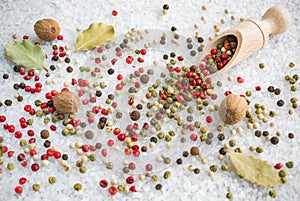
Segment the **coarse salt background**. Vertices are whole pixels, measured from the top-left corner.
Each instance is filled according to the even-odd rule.
[[[52,44],[64,45],[69,44],[71,53],[75,48],[76,37],[79,33],[76,29],[85,30],[91,23],[100,22],[115,26],[116,36],[127,33],[131,29],[142,30],[146,29],[170,31],[172,26],[176,27],[178,35],[193,38],[198,31],[207,45],[209,36],[214,36],[214,25],[219,25],[220,33],[237,24],[240,18],[260,18],[269,7],[276,5],[281,5],[289,10],[293,19],[293,24],[287,32],[270,37],[269,44],[251,57],[229,70],[213,78],[214,84],[219,80],[223,82],[223,87],[216,87],[214,91],[220,97],[211,104],[220,104],[226,90],[239,94],[243,94],[247,91],[252,91],[251,102],[249,106],[254,113],[254,103],[265,104],[268,110],[273,109],[277,112],[276,117],[270,119],[268,123],[260,123],[259,130],[268,130],[271,136],[275,135],[276,131],[281,131],[282,135],[277,145],[273,145],[262,138],[258,138],[254,136],[255,129],[247,129],[247,118],[236,125],[225,127],[222,132],[226,135],[226,143],[231,139],[236,140],[237,145],[246,153],[252,154],[273,164],[294,161],[294,169],[287,169],[287,178],[288,182],[280,187],[276,187],[277,197],[273,199],[267,194],[270,189],[251,184],[240,178],[231,170],[225,172],[220,169],[221,164],[226,163],[230,166],[226,156],[224,161],[218,161],[218,150],[224,145],[215,137],[218,133],[214,127],[222,124],[216,112],[212,114],[214,121],[208,128],[215,133],[214,141],[211,146],[201,145],[200,150],[206,154],[207,164],[203,165],[199,159],[191,156],[184,158],[184,165],[177,165],[175,159],[182,156],[182,152],[197,144],[188,140],[185,144],[175,144],[168,150],[162,146],[155,149],[166,155],[171,154],[172,161],[170,165],[160,164],[156,173],[159,177],[159,181],[155,183],[148,178],[144,181],[138,181],[138,174],[133,174],[136,180],[135,185],[138,192],[118,193],[114,196],[110,195],[107,189],[99,187],[99,180],[104,179],[110,181],[115,178],[120,183],[125,183],[125,178],[131,174],[123,174],[120,167],[116,167],[112,170],[106,169],[101,162],[102,158],[97,156],[97,162],[87,162],[87,171],[84,175],[80,173],[74,163],[82,157],[76,154],[76,150],[68,148],[70,143],[80,141],[92,144],[104,138],[108,140],[107,134],[98,134],[94,141],[88,141],[84,136],[66,137],[62,136],[60,122],[56,123],[58,132],[51,132],[51,142],[63,153],[68,153],[69,157],[68,163],[72,165],[73,169],[67,173],[59,163],[60,160],[49,160],[49,167],[42,167],[38,172],[31,172],[30,165],[33,161],[27,156],[28,166],[24,169],[16,159],[17,154],[24,150],[19,145],[19,141],[13,135],[2,129],[2,122],[0,136],[4,136],[3,145],[16,152],[12,158],[8,158],[5,152],[2,157],[3,163],[1,167],[3,171],[0,180],[0,200],[65,200],[203,200],[208,201],[227,200],[226,195],[229,191],[233,193],[233,200],[285,200],[295,201],[299,200],[300,178],[299,163],[300,143],[299,108],[294,109],[294,114],[290,115],[287,110],[291,108],[290,97],[300,98],[299,91],[291,92],[289,83],[283,79],[285,75],[300,74],[299,44],[300,40],[300,5],[297,0],[255,1],[246,0],[242,1],[229,0],[225,1],[210,0],[196,1],[160,1],[156,0],[150,1],[117,0],[97,1],[88,0],[82,1],[69,0],[64,2],[51,0],[45,1],[29,0],[19,1],[2,0],[0,6],[1,15],[0,50],[1,74],[8,73],[10,77],[5,80],[1,78],[0,82],[1,94],[0,101],[4,102],[7,98],[13,100],[13,104],[9,107],[4,105],[0,108],[0,114],[6,116],[9,123],[17,122],[21,116],[35,119],[31,129],[39,131],[50,126],[44,124],[42,119],[30,116],[23,109],[24,105],[29,104],[33,105],[35,99],[44,99],[44,94],[53,89],[60,91],[65,81],[70,82],[72,77],[78,78],[83,77],[87,80],[88,72],[83,76],[76,69],[81,65],[96,65],[90,61],[97,55],[95,51],[82,52],[69,56],[72,60],[71,64],[74,68],[74,73],[68,74],[64,69],[67,64],[61,63],[62,67],[56,71],[48,78],[44,76],[44,72],[40,71],[40,79],[43,84],[42,92],[38,94],[31,94],[20,90],[16,92],[12,87],[14,83],[19,83],[25,80],[21,76],[13,71],[13,65],[5,55],[5,44],[14,41],[12,34],[18,34],[17,41],[21,40],[23,35],[27,35],[32,42],[39,41],[46,52],[50,55]],[[45,18],[53,18],[59,22],[64,40],[45,43],[39,40],[33,30],[33,26],[36,21]],[[21,177],[27,177],[27,183],[23,185],[23,194],[17,195],[14,191]],[[123,160],[124,154],[111,150],[109,155],[114,161]],[[39,154],[45,151],[42,140],[36,131],[36,142]],[[267,91],[269,85],[281,88],[281,93],[278,97]],[[211,164],[217,164],[218,170],[212,178],[207,176]],[[250,145],[264,147],[264,152],[260,154],[248,150]],[[200,175],[187,170],[189,163],[200,168]],[[230,135],[230,131],[239,127],[243,128],[243,133]],[[171,176],[168,180],[161,178],[165,170],[171,171]],[[18,103],[14,96],[18,92],[25,98],[22,102]],[[41,188],[38,192],[32,191],[32,185],[36,183],[40,183]],[[281,98],[286,102],[283,108],[277,107],[276,102]],[[75,183],[82,183],[82,191],[75,191],[73,187]],[[55,176],[58,181],[54,184],[49,184],[48,180],[49,176]],[[168,51],[188,51],[183,43],[178,49],[172,49]],[[15,170],[9,171],[6,167],[9,162],[15,164]],[[170,8],[166,14],[162,13],[163,4],[168,4]],[[140,159],[132,158],[137,164],[144,163],[145,156]],[[244,79],[244,83],[238,84],[236,80],[239,75]],[[162,184],[162,190],[157,190],[153,187],[158,183]],[[288,133],[295,133],[295,139],[288,139]],[[122,73],[127,76],[133,69],[125,70]],[[293,69],[288,66],[290,62],[297,64]],[[112,16],[113,9],[119,12],[117,16]],[[255,86],[261,86],[262,91],[255,91]],[[109,82],[111,78],[104,76],[103,81]],[[260,63],[266,64],[264,69],[259,68]],[[275,122],[275,127],[270,127],[270,121]],[[78,59],[79,64],[74,64],[74,59]],[[232,77],[234,81],[228,81],[227,77]],[[78,114],[78,116],[84,118],[86,114]],[[225,8],[229,10],[229,14],[224,13]],[[225,20],[225,24],[220,23],[221,18]],[[204,21],[200,20],[202,16],[206,17]],[[232,20],[230,16],[235,16],[236,20]],[[298,80],[295,85],[300,88]],[[206,6],[206,11],[200,8]],[[115,88],[114,84],[108,87]],[[29,84],[34,85],[32,80]],[[41,164],[40,158],[37,162]],[[46,85],[47,80],[50,84]],[[165,124],[166,128],[171,129]]]

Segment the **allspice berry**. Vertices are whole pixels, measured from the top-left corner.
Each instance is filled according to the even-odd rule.
[[[41,19],[43,20],[38,20],[34,25],[34,30],[37,36],[41,39],[45,41],[52,41],[55,39],[56,39],[60,32],[60,27],[57,21],[56,21],[52,19]]]
[[[78,96],[69,91],[64,91],[55,95],[55,96],[53,100],[53,104],[56,109],[56,111],[62,113],[66,114],[70,114],[76,112],[78,112],[80,104],[80,100]]]
[[[195,156],[199,154],[199,148],[195,146],[191,147],[190,151],[191,155]]]
[[[49,138],[50,134],[48,130],[44,129],[40,132],[40,134],[42,139],[45,139]]]
[[[243,119],[245,117],[248,103],[247,103],[246,99],[236,94],[231,94],[227,96],[226,96],[221,103],[220,107],[219,108],[219,115],[221,119],[225,124],[232,125],[237,123]]]
[[[140,112],[136,110],[132,110],[134,111],[130,112],[130,114],[129,114],[132,121],[136,121],[139,120],[140,116]]]

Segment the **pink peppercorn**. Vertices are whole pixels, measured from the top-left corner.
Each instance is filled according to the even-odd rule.
[[[99,184],[100,186],[100,187],[104,188],[108,186],[108,181],[106,180],[100,180]]]
[[[16,194],[20,194],[24,191],[23,190],[22,186],[16,186],[15,188],[15,192]]]
[[[150,164],[146,164],[145,168],[147,172],[148,170],[148,172],[152,171],[153,166]]]
[[[130,176],[126,178],[126,182],[127,184],[131,184],[134,183],[134,177],[132,176]]]
[[[137,192],[136,187],[134,186],[132,186],[128,189],[132,192]]]
[[[109,146],[113,146],[114,144],[114,140],[113,139],[109,139],[107,142],[108,147]]]
[[[27,179],[23,177],[22,176],[19,180],[19,184],[23,185],[24,184],[27,182]]]
[[[103,148],[101,151],[102,156],[105,157],[107,156],[107,149]]]
[[[190,137],[191,142],[192,141],[196,141],[197,139],[197,135],[195,134],[191,134]]]
[[[118,11],[117,10],[113,10],[112,13],[113,16],[117,16],[118,15]]]
[[[0,122],[5,122],[6,121],[6,117],[3,115],[1,115],[0,118]]]
[[[40,167],[39,164],[35,163],[34,162],[31,166],[32,171],[34,171],[34,172],[39,170]]]
[[[82,149],[83,152],[88,152],[89,150],[89,146],[87,145],[82,145],[81,149]]]
[[[283,168],[283,164],[282,163],[278,163],[275,165],[274,166],[275,169],[279,169]]]
[[[117,192],[117,188],[115,186],[111,186],[111,188],[110,186],[108,190],[109,192],[112,196],[116,194]]]
[[[131,162],[128,164],[128,168],[131,170],[135,170],[136,168],[136,166],[134,162]]]
[[[206,122],[209,123],[211,123],[213,120],[212,116],[207,116],[206,118]]]

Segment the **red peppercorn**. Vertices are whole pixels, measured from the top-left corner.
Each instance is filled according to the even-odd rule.
[[[134,99],[130,98],[128,101],[128,104],[131,105],[134,103]]]
[[[19,184],[23,185],[24,184],[27,182],[27,179],[23,177],[22,176],[19,180]]]
[[[107,156],[107,149],[103,148],[101,151],[102,156],[105,157]]]
[[[143,63],[144,61],[144,59],[140,57],[138,57],[137,60],[138,62]]]
[[[57,40],[63,40],[63,36],[62,35],[58,35],[57,38]]]
[[[125,134],[119,134],[117,137],[119,141],[124,141],[126,137]]]
[[[230,91],[225,91],[224,95],[227,96],[233,92]]]
[[[56,129],[57,129],[55,125],[51,125],[50,128],[52,131],[56,131]]]
[[[274,167],[275,169],[279,169],[283,168],[283,164],[281,163],[277,163]]]
[[[20,124],[21,128],[25,128],[29,125],[28,124],[27,122],[23,122]]]
[[[25,154],[21,153],[19,155],[18,153],[17,160],[19,161],[23,161],[25,158]]]
[[[20,194],[24,191],[23,190],[22,186],[16,186],[15,188],[15,192],[16,194]]]
[[[134,183],[134,177],[132,176],[130,176],[126,178],[126,182],[127,184],[131,184]]]
[[[123,89],[123,85],[121,84],[117,84],[116,86],[116,90],[120,90],[119,91]]]
[[[211,48],[211,54],[215,55],[216,53],[217,55],[217,49],[213,48],[212,50]]]
[[[49,148],[48,150],[47,148],[47,155],[49,156],[53,156],[55,152],[54,149]]]
[[[29,153],[31,157],[37,154],[37,151],[35,150],[31,150]]]
[[[261,87],[260,86],[256,86],[255,89],[257,91],[261,91]]]
[[[26,75],[23,77],[25,80],[30,80],[32,78],[30,76]]]
[[[101,111],[101,114],[105,115],[109,115],[107,114],[109,113],[108,110],[103,108]]]
[[[0,122],[5,122],[6,121],[6,117],[3,115],[1,115],[0,118]]]
[[[118,74],[117,76],[117,80],[122,80],[123,79],[123,75],[122,74]]]
[[[7,156],[8,154],[9,159],[10,158],[13,156],[14,152],[15,151],[8,151]]]
[[[35,81],[39,81],[39,76],[37,74],[34,78]]]
[[[11,133],[12,133],[16,130],[15,129],[14,125],[9,125],[8,127],[8,131]]]
[[[146,49],[141,49],[140,52],[142,55],[146,55],[147,52]]]
[[[30,138],[28,141],[29,144],[35,143],[36,141],[36,139],[34,138]]]
[[[133,62],[134,58],[133,56],[128,56],[126,59],[126,63],[129,64],[131,64]]]
[[[28,163],[26,162],[28,161],[24,161],[20,164],[24,167],[26,167]]]
[[[41,160],[48,160],[48,158],[49,158],[47,154],[43,154],[42,156],[41,154]]]
[[[39,170],[40,167],[39,164],[35,163],[34,162],[31,166],[32,171],[34,171],[34,172]]]
[[[113,132],[116,136],[117,135],[122,131],[118,128],[114,128]]]
[[[134,142],[136,142],[138,140],[138,136],[135,132],[131,137],[131,141]]]
[[[108,190],[109,192],[112,196],[116,194],[117,192],[117,188],[115,186],[111,186]]]
[[[118,11],[117,10],[113,10],[112,13],[113,16],[117,16],[118,15]]]
[[[209,123],[211,123],[213,120],[212,116],[207,116],[206,118],[206,122]]]
[[[2,153],[6,153],[8,150],[7,146],[2,146]]]
[[[132,192],[137,192],[136,187],[134,186],[132,186],[128,189]]]
[[[32,130],[28,130],[27,133],[28,136],[34,136],[34,131]]]
[[[197,139],[197,135],[195,134],[191,134],[190,137],[191,141],[196,141]]]
[[[131,154],[131,150],[128,148],[126,148],[125,147],[124,152],[126,155],[130,155]]]
[[[109,146],[113,146],[114,144],[114,140],[113,139],[109,139],[107,142],[108,147]]]
[[[49,92],[45,94],[45,98],[47,99],[51,99],[52,98],[52,94]]]
[[[83,152],[88,152],[89,150],[89,146],[87,145],[82,145],[81,149],[82,149]]]
[[[22,138],[22,132],[18,131],[17,130],[14,134],[15,138],[19,139]]]
[[[179,56],[177,57],[178,61],[183,61],[184,59],[184,57],[183,56]]]
[[[30,38],[29,37],[28,35],[24,35],[23,38],[24,39],[26,40]]]
[[[108,186],[108,181],[106,180],[101,180],[99,183],[100,187],[105,188]]]
[[[148,172],[152,171],[153,166],[150,164],[146,164],[145,168],[147,172],[148,170]]]
[[[61,158],[61,153],[59,152],[55,152],[53,156],[55,156],[53,157],[57,159]]]
[[[131,170],[135,170],[136,168],[136,166],[134,162],[131,162],[128,164],[128,168]]]
[[[238,76],[237,78],[237,82],[241,84],[242,82],[243,84],[244,80],[242,77]]]
[[[64,51],[64,47],[63,46],[59,46],[59,52],[63,52]]]

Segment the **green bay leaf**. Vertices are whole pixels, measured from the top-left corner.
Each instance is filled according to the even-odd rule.
[[[269,187],[273,187],[282,185],[282,182],[275,168],[266,161],[260,159],[254,156],[242,153],[230,152],[228,152],[229,158],[229,160],[232,166],[235,173],[249,182],[262,186]]]
[[[75,53],[82,50],[90,50],[93,48],[101,46],[101,45],[110,40],[114,37],[115,33],[114,28],[113,26],[106,25],[102,23],[94,23],[89,26],[89,28],[80,33],[77,38],[76,43],[76,48],[74,52]]]
[[[7,55],[11,60],[13,62],[24,67],[25,70],[32,70],[32,69],[36,70],[41,69],[45,69],[46,61],[45,54],[43,50],[40,46],[37,46],[27,40],[22,40],[22,42],[8,43],[6,46],[6,53]]]

